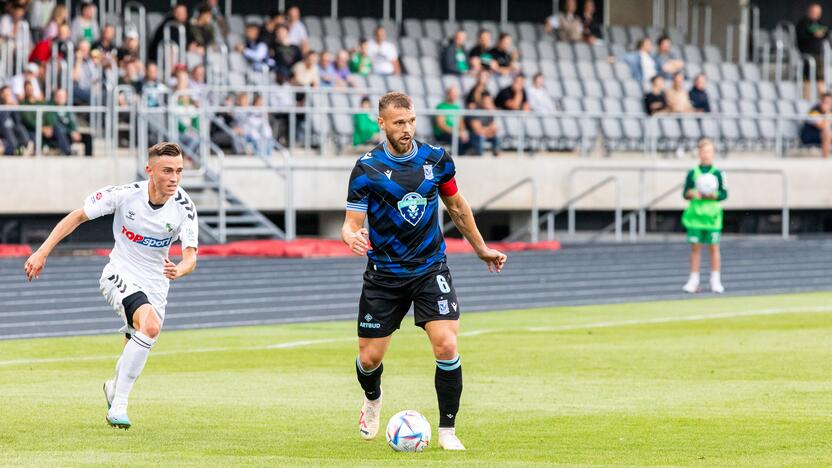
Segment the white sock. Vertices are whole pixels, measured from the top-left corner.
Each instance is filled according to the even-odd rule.
[[[717,282],[721,283],[721,278],[720,271],[712,271],[710,275],[710,278],[711,282]]]
[[[700,279],[700,273],[698,272],[691,272],[689,277],[689,281],[699,283]]]
[[[146,363],[150,350],[155,342],[155,340],[148,337],[142,333],[137,331],[132,336],[124,348],[123,353],[117,365],[117,375],[113,408],[127,407],[127,400],[134,383],[141,373]]]

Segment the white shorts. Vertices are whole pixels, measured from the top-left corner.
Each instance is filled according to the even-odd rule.
[[[102,273],[100,280],[100,289],[104,297],[117,314],[125,324],[119,331],[121,333],[135,333],[132,323],[127,323],[126,311],[123,303],[124,299],[138,292],[144,293],[162,323],[164,322],[165,314],[165,307],[167,303],[166,295],[158,292],[151,292],[144,290],[140,284],[134,280],[132,276],[126,273],[118,271],[111,264],[107,264]]]

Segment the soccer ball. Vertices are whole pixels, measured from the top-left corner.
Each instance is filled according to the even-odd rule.
[[[425,417],[416,411],[412,410],[404,410],[391,417],[388,423],[386,431],[386,438],[388,443],[393,450],[400,452],[420,452],[426,448],[429,444],[431,439],[431,428],[430,424]]]
[[[718,187],[718,181],[717,177],[712,174],[704,174],[697,178],[696,183],[696,188],[698,192],[702,195],[707,196],[713,195],[717,191]]]

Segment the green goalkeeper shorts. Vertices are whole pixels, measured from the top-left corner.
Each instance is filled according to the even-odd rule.
[[[720,244],[721,231],[717,230],[697,229],[687,229],[687,238],[689,243],[694,244]]]

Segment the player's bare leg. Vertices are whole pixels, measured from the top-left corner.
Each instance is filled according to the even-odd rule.
[[[698,290],[700,282],[701,247],[699,243],[691,244],[690,263],[690,274],[689,279],[683,288],[684,291],[690,293],[694,293]]]
[[[136,331],[124,347],[123,353],[119,361],[113,401],[106,418],[109,424],[114,427],[126,429],[131,426],[127,413],[127,406],[129,394],[136,380],[141,373],[146,363],[150,351],[161,331],[161,321],[156,312],[150,304],[144,304],[135,311],[133,317],[133,325]]]
[[[711,291],[715,293],[724,293],[724,287],[721,282],[721,254],[719,244],[711,244],[709,247],[711,266],[711,274],[710,279]]]
[[[359,337],[359,353],[356,363],[356,373],[365,395],[364,401],[359,418],[359,430],[361,437],[368,441],[375,438],[379,430],[382,401],[381,378],[383,371],[383,359],[389,346],[391,336],[379,338],[365,338]]]
[[[461,362],[457,347],[457,337],[460,323],[456,320],[437,320],[426,323],[425,328],[431,343],[436,361],[435,382],[440,414],[439,432],[439,446],[446,450],[466,450],[455,434],[455,423],[462,391],[462,373]]]

